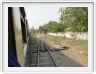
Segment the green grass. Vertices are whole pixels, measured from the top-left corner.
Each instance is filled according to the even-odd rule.
[[[69,39],[65,39],[65,42],[67,40],[69,45],[73,47],[74,47],[78,48],[75,50],[82,51],[83,51],[85,56],[89,55],[88,54],[88,40],[81,40]]]
[[[55,36],[51,36],[50,38],[53,43],[58,44],[60,43],[62,39],[60,38],[62,37]]]
[[[57,36],[49,36],[49,40],[55,44],[60,44],[65,43],[69,46],[74,48],[79,51],[83,51],[83,52],[86,57],[88,56],[88,40],[78,40],[65,38]]]
[[[74,46],[78,46],[80,50],[81,49],[88,49],[88,40],[81,40],[69,39],[64,38],[65,42],[67,41],[69,45]]]

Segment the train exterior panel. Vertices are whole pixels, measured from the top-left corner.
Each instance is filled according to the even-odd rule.
[[[20,12],[19,8],[15,7],[13,9],[12,7],[13,13],[13,23],[14,27],[15,37],[16,46],[17,56],[19,62],[23,67],[24,59],[24,54],[23,41],[22,34],[21,25]]]
[[[24,64],[26,53],[27,45],[28,37],[28,33],[29,29],[28,31],[28,25],[25,12],[24,9],[24,7],[8,7],[8,65],[10,68],[9,63],[11,64],[12,62],[13,61],[13,64],[12,65],[10,65],[14,67],[16,63],[15,62],[17,62],[21,65],[19,66],[24,66]],[[13,60],[15,59],[16,60],[18,60],[14,62]],[[13,56],[15,57],[14,58],[12,58],[12,56]],[[13,54],[14,54],[16,55],[12,55]],[[11,63],[10,62],[11,59]]]

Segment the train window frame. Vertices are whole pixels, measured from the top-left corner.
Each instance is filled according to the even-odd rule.
[[[34,68],[30,67],[23,67],[11,68],[7,67],[8,62],[7,64],[6,62],[8,59],[8,57],[6,61],[6,59],[5,55],[6,57],[6,52],[4,52],[8,49],[6,49],[7,45],[5,40],[8,40],[5,38],[3,38],[3,59],[4,57],[3,62],[3,71],[6,72],[26,72],[24,71],[31,73],[29,72],[33,72],[40,73],[41,72],[42,73],[46,72],[51,73],[49,72],[56,73],[62,73],[66,72],[64,73],[77,72],[93,72],[94,66],[93,67],[94,64],[93,63],[94,59],[93,61],[94,56],[93,58],[94,52],[93,53],[94,49],[93,51],[94,47],[94,43],[93,45],[94,41],[94,1],[88,2],[89,1],[84,2],[80,1],[82,2],[78,1],[80,2],[71,2],[73,1],[69,2],[63,2],[65,1],[57,2],[53,2],[55,1],[51,2],[50,1],[48,2],[43,2],[45,1],[39,3],[58,3],[56,4],[61,3],[68,3],[66,5],[71,3],[71,5],[73,4],[81,4],[78,6],[85,4],[85,6],[88,6],[88,10],[89,9],[88,12],[89,13],[88,16],[88,31],[91,31],[89,32],[88,33],[88,67],[77,67],[73,68],[75,67],[70,68],[72,67],[68,67],[62,68],[64,67],[59,67],[53,68],[55,67],[49,68],[50,67],[45,68],[41,68],[35,67]],[[2,2],[2,11],[3,17],[2,15],[3,21],[2,20],[3,24],[3,37],[7,36],[5,35],[7,31],[6,30],[6,24],[8,24],[8,22],[6,19],[7,22],[3,22],[6,20],[4,20],[5,14],[7,16],[9,15],[5,12],[6,10],[5,9],[9,6],[12,6],[11,4],[12,4],[12,2],[7,3],[9,2]],[[19,7],[22,6],[22,5],[25,6],[22,4],[23,2],[15,2],[17,3],[19,3],[17,5],[13,2],[14,5],[13,6],[17,6],[18,7],[19,5]],[[37,3],[38,5],[38,2],[30,2],[30,3],[32,3],[36,4]],[[29,2],[25,2],[24,1],[25,5],[27,3],[28,5]],[[4,42],[6,45],[6,47],[4,47]],[[91,11],[89,11],[89,10],[93,10]],[[90,15],[91,17],[92,18],[89,17]],[[73,5],[73,7],[74,6],[76,5]],[[90,55],[89,53],[90,51]],[[89,49],[90,48],[92,49]],[[30,70],[31,68],[31,71]],[[21,3],[21,5],[20,4]]]

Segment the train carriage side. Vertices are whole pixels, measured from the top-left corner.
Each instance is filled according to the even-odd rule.
[[[25,57],[26,55],[25,56],[27,47],[28,35],[28,25],[25,12],[24,9],[24,7],[8,7],[8,66],[11,67],[9,66],[14,66],[15,67],[21,65],[19,66],[24,66]],[[17,61],[18,63],[19,64],[16,63]]]

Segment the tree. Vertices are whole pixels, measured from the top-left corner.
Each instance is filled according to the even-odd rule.
[[[68,31],[82,32],[87,32],[88,30],[88,8],[86,7],[71,7],[63,8],[63,7],[59,10],[60,16],[60,22],[62,25],[64,29],[64,31],[68,30],[66,31],[70,30]]]
[[[44,25],[39,27],[39,31],[42,32],[46,33],[49,32],[58,32],[60,30],[58,29],[59,25],[58,22],[54,21],[49,21],[48,23]]]

